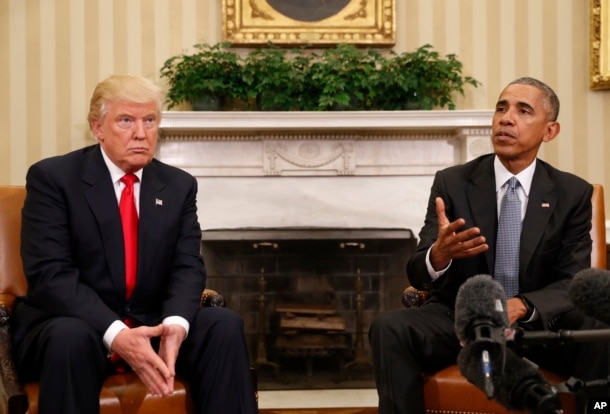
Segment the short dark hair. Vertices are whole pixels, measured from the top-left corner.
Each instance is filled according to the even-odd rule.
[[[553,89],[549,86],[543,82],[534,78],[528,77],[521,77],[509,83],[509,85],[516,84],[529,85],[537,88],[543,92],[545,96],[545,100],[547,101],[547,117],[552,121],[556,121],[558,117],[559,113],[560,105],[559,99]]]

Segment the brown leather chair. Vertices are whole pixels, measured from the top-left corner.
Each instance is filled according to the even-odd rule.
[[[461,374],[456,364],[442,370],[424,374],[424,397],[427,412],[436,414],[445,413],[459,414],[474,413],[501,414],[515,413],[515,411],[509,411],[494,401],[487,398],[483,391],[477,388],[466,380]],[[593,242],[591,261],[593,267],[606,269],[606,236],[603,186],[595,183],[592,198],[593,213],[591,235]],[[420,305],[427,297],[427,292],[418,291],[408,286],[403,294],[403,304],[407,307]],[[565,414],[576,412],[575,400],[572,394],[560,394]],[[550,384],[560,384],[568,379],[546,370],[540,370]]]
[[[25,188],[17,186],[0,186],[0,381],[0,392],[4,388],[7,414],[38,414],[38,383],[19,384],[11,354],[11,342],[9,321],[14,298],[26,294],[27,286],[20,257],[20,240],[21,212],[25,195]],[[100,395],[101,414],[129,413],[134,414],[157,413],[192,413],[193,409],[186,384],[179,379],[175,380],[175,392],[171,397],[161,398],[151,396],[143,384],[133,372],[111,376],[106,381]],[[206,289],[202,294],[201,306],[213,306],[224,305],[224,301],[216,291]]]

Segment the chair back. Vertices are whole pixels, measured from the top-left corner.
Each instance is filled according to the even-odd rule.
[[[20,251],[21,214],[26,192],[24,186],[0,186],[0,295],[10,294],[15,297],[25,295],[27,291],[27,284],[23,269]]]
[[[591,236],[592,240],[591,267],[605,269],[607,265],[606,236],[605,210],[603,186],[599,184],[593,184],[592,205],[592,221]]]

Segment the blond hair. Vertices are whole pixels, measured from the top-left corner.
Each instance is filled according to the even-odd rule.
[[[107,103],[112,102],[155,103],[157,107],[158,120],[160,120],[165,96],[165,91],[161,87],[151,80],[145,77],[129,75],[112,75],[99,83],[94,90],[91,98],[88,119],[90,126],[93,119],[102,120],[107,112]]]

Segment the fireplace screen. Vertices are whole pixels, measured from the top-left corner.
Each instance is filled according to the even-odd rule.
[[[405,272],[406,262],[416,247],[416,240],[409,229],[357,229],[283,228],[279,229],[237,229],[204,231],[202,246],[208,276],[208,287],[221,291],[228,305],[243,317],[252,364],[258,368],[259,389],[279,389],[373,387],[372,367],[367,336],[369,325],[380,311],[402,307],[401,294],[407,283]]]

